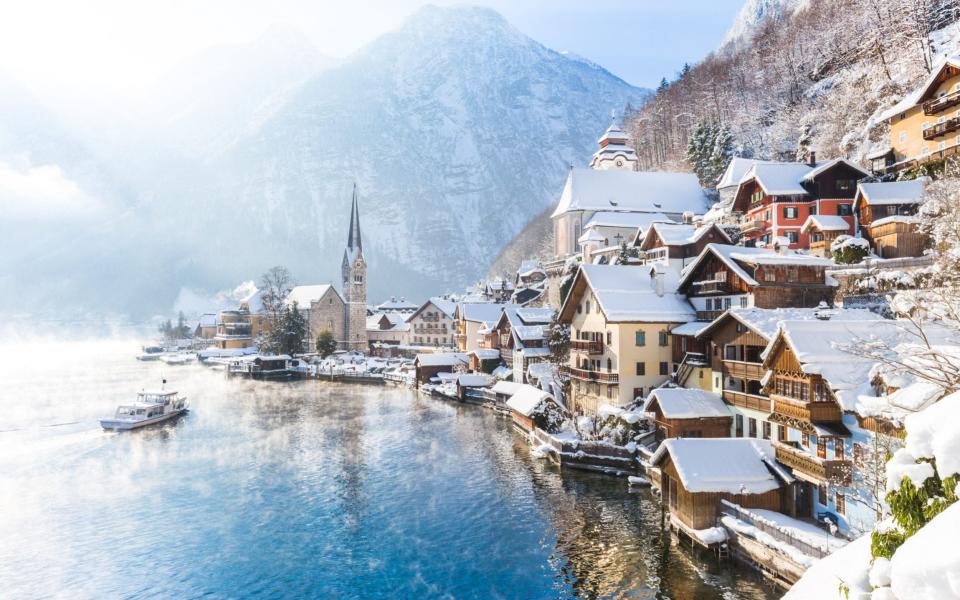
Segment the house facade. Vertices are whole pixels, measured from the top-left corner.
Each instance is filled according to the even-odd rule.
[[[559,321],[570,326],[570,356],[567,370],[571,379],[571,410],[581,414],[596,414],[600,405],[626,406],[669,379],[673,368],[670,329],[694,319],[694,311],[683,297],[663,287],[656,270],[629,266],[599,265],[583,265],[574,279],[571,289],[559,315]]]
[[[916,215],[925,198],[925,178],[916,180],[874,183],[860,183],[854,204],[861,235],[869,241],[874,252],[882,258],[897,258],[921,256],[929,246],[929,238],[920,230]]]
[[[439,297],[432,297],[417,308],[406,320],[409,327],[409,343],[416,346],[451,347],[456,346],[454,315],[456,311],[456,304],[450,299]]]

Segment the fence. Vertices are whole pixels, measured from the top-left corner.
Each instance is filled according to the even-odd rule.
[[[822,558],[831,552],[829,548],[811,544],[785,531],[763,518],[727,500],[721,499],[724,514],[734,517],[753,526],[758,530],[762,531],[775,539],[786,543],[796,548],[805,554],[814,558]]]

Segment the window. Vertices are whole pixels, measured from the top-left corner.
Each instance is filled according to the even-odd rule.
[[[579,305],[577,307],[577,312],[578,314],[582,314],[582,307],[583,306]]]
[[[767,421],[763,421],[762,426],[763,435],[763,439],[769,440],[771,437],[771,423]]]
[[[902,144],[906,143],[907,139],[907,134],[904,130],[904,132],[900,132],[899,137],[899,143]]]
[[[662,346],[667,346],[668,341],[668,337],[667,332],[659,332],[658,341],[659,345]]]
[[[836,459],[841,460],[844,458],[845,447],[844,446],[844,440],[841,438],[835,438],[834,444],[835,456]]]
[[[845,494],[837,492],[835,502],[836,506],[836,510],[840,515],[845,515]]]
[[[787,231],[786,236],[791,244],[798,243],[799,239],[799,231]]]
[[[794,219],[798,218],[798,207],[783,207],[783,217],[786,219]]]
[[[854,464],[859,466],[863,464],[866,454],[864,445],[858,443],[854,443],[852,452]]]
[[[840,216],[848,216],[852,215],[852,205],[848,203],[837,204],[837,214]]]
[[[845,192],[852,191],[855,187],[855,180],[847,179],[839,179],[835,181],[835,187],[836,191],[841,192]]]
[[[826,508],[828,502],[827,495],[827,489],[825,484],[822,483],[818,485],[818,503]]]
[[[643,398],[644,394],[643,393],[643,388],[641,387],[639,388],[634,388],[633,391],[633,395],[634,399],[636,399]]]
[[[782,425],[778,425],[778,440],[782,442],[787,441],[787,431],[786,427]]]
[[[586,306],[585,311],[587,313],[589,313],[591,308],[591,304],[589,300],[585,302]]]
[[[946,142],[944,141],[940,141],[938,144],[938,150],[941,151],[945,149],[946,147]]]
[[[644,376],[645,374],[645,363],[643,362],[637,362],[636,365],[636,375],[640,376]]]
[[[641,331],[637,331],[635,334],[635,345],[639,347],[645,346],[645,332]]]
[[[801,444],[805,447],[809,447],[810,445],[810,436],[801,432]]]
[[[808,385],[805,383],[800,383],[800,399],[804,402],[809,402],[808,391]]]
[[[745,308],[748,306],[748,299],[746,296],[742,296],[741,298],[740,296],[740,307]]]
[[[731,299],[728,297],[723,299],[723,307],[725,310],[731,308]]]
[[[659,363],[660,367],[660,375],[668,375],[669,373],[669,366],[668,362],[661,362]]]
[[[743,437],[743,416],[740,414],[735,414],[735,436],[739,438],[739,437]]]
[[[606,335],[606,344],[608,345],[612,344],[612,332],[607,330]]]
[[[749,418],[748,422],[749,428],[749,437],[753,438],[757,438],[757,420],[754,418]]]
[[[607,358],[606,361],[606,365],[607,371],[612,371],[612,360],[609,358]]]
[[[612,394],[613,386],[606,386],[606,395],[608,399],[612,399]]]
[[[774,270],[765,268],[763,269],[764,277],[764,281],[771,282],[776,281],[776,276]]]
[[[822,436],[818,437],[816,436],[812,436],[816,440],[817,452],[817,456],[822,459],[826,459],[826,438]]]

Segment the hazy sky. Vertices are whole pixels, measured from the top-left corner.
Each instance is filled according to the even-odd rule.
[[[93,87],[108,94],[148,85],[164,71],[208,46],[253,40],[271,25],[301,30],[325,55],[343,57],[383,32],[398,27],[403,18],[425,3],[421,0],[354,0],[335,2],[324,0],[167,0],[150,2],[139,0],[4,0],[0,30],[0,68],[49,94]],[[655,86],[663,75],[672,76],[685,61],[694,62],[718,45],[743,0],[481,0],[473,3],[491,6],[527,34],[554,49],[572,51],[596,62],[635,85]],[[453,4],[443,0],[434,4]]]

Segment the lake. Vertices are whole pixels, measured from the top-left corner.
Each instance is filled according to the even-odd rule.
[[[0,343],[0,596],[14,598],[242,598],[589,598],[766,599],[780,595],[754,572],[675,544],[661,526],[661,507],[648,491],[630,491],[624,479],[559,469],[533,457],[508,420],[488,410],[431,399],[402,388],[354,386],[313,381],[274,383],[231,380],[201,366],[176,367],[135,361],[136,341],[51,342]],[[162,377],[191,400],[192,412],[175,422],[129,433],[102,432],[97,422],[145,386],[156,387]]]

